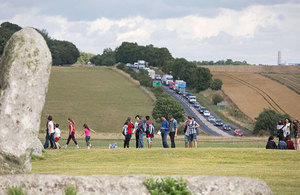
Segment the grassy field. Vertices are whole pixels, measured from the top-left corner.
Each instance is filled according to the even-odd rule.
[[[154,104],[153,100],[142,90],[138,86],[122,75],[107,67],[53,67],[51,73],[50,82],[42,117],[41,129],[44,130],[45,122],[46,122],[44,117],[47,112],[53,115],[55,122],[60,124],[61,130],[66,131],[68,127],[67,118],[70,117],[76,121],[77,129],[81,129],[83,124],[86,123],[92,128],[100,132],[117,132],[121,131],[122,126],[128,115],[133,118],[136,114],[147,115],[151,115]]]
[[[36,159],[32,160],[32,173],[43,173],[75,175],[114,174],[112,175],[135,174],[164,175],[219,175],[232,176],[255,177],[264,180],[270,187],[275,194],[297,194],[300,190],[298,182],[300,171],[299,165],[300,155],[299,151],[290,151],[268,150],[262,149],[265,143],[261,138],[233,138],[229,139],[214,137],[200,137],[199,149],[188,149],[182,148],[183,144],[182,139],[178,144],[179,148],[173,149],[161,149],[156,146],[161,146],[160,139],[155,138],[154,146],[151,150],[147,149],[137,149],[133,148],[127,149],[106,149],[109,143],[117,142],[121,144],[122,140],[118,139],[112,140],[108,139],[92,140],[92,143],[96,145],[95,149],[88,150],[83,147],[79,149],[75,149],[70,145],[69,149],[53,150],[47,150],[43,159]],[[82,138],[79,145],[84,146]],[[247,145],[250,148],[240,148]]]

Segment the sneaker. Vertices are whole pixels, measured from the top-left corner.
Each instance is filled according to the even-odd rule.
[[[67,145],[64,145],[63,148],[67,148]]]
[[[90,149],[90,146],[88,146],[88,149]]]
[[[76,148],[79,148],[78,144],[77,146],[76,144]]]

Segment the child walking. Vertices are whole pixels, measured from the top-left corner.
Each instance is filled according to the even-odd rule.
[[[92,148],[92,146],[89,141],[90,139],[90,131],[94,132],[95,133],[96,133],[93,129],[89,128],[87,124],[85,124],[83,125],[84,129],[83,131],[84,131],[81,135],[81,137],[84,133],[86,137],[85,138],[88,149]]]
[[[131,117],[130,118],[129,116],[124,124],[123,128],[122,133],[123,134],[125,138],[124,143],[124,148],[127,148],[125,147],[129,148],[129,143],[132,136],[132,128],[134,128],[134,126],[131,121]]]
[[[74,121],[70,118],[68,118],[69,128],[69,135],[66,145],[65,144],[64,148],[68,148],[67,147],[71,139],[73,140],[76,146],[76,148],[79,148],[78,144],[75,138],[75,125]]]
[[[151,150],[152,146],[152,140],[154,136],[154,125],[150,120],[150,116],[146,116],[146,125],[147,127],[146,132],[146,136],[148,144],[148,148],[150,148]]]
[[[61,132],[59,128],[59,124],[56,124],[55,133],[55,143],[57,147],[57,149],[60,149],[61,147],[59,143],[58,142],[61,137],[60,134],[61,136]]]

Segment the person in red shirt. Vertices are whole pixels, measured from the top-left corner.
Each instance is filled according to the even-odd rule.
[[[294,150],[295,150],[294,144],[292,140],[291,141],[291,136],[289,135],[288,134],[286,143],[287,145],[287,149]]]
[[[127,148],[125,147],[129,148],[129,144],[132,134],[132,128],[134,128],[134,126],[131,121],[131,117],[128,117],[125,123],[124,122],[124,126],[127,125],[127,131],[124,136],[125,136],[124,144],[124,148]]]
[[[76,148],[79,148],[78,144],[75,138],[75,125],[74,121],[70,118],[68,118],[69,128],[69,135],[66,145],[65,144],[64,148],[68,148],[67,147],[71,139],[73,140],[76,146]]]

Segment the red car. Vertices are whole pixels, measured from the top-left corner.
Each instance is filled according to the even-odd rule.
[[[239,129],[236,129],[234,132],[235,136],[243,136],[243,131]]]
[[[169,87],[171,89],[173,89],[175,84],[175,82],[170,82]]]

